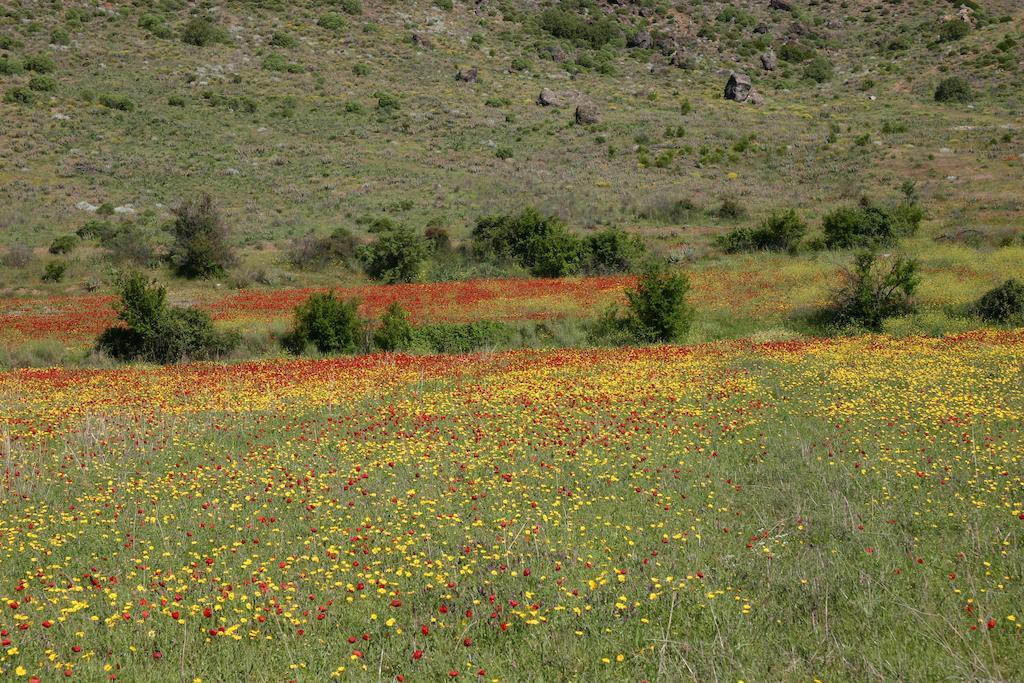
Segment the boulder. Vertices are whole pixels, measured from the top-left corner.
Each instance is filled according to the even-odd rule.
[[[743,102],[747,101],[753,89],[752,81],[749,77],[743,74],[732,72],[726,86],[724,95],[726,99],[738,102]]]
[[[647,31],[639,31],[627,39],[627,47],[633,48],[650,49],[653,44],[653,39],[651,34]]]
[[[478,76],[478,72],[476,68],[472,68],[468,69],[460,69],[456,75],[456,80],[461,82],[472,83],[476,83]]]
[[[424,34],[420,33],[412,33],[412,40],[413,44],[425,49],[430,49],[433,47],[433,43],[429,37]]]
[[[569,55],[560,44],[555,43],[548,47],[548,52],[551,59],[557,63],[562,63],[568,61]]]
[[[555,91],[544,87],[538,96],[537,102],[540,106],[561,108],[581,99],[581,94],[576,91]]]
[[[787,11],[792,11],[792,4],[787,0],[769,0],[769,8],[774,10]]]
[[[599,123],[601,119],[600,110],[594,102],[586,100],[579,103],[576,109],[575,116],[576,123],[579,125],[590,125]]]
[[[762,66],[765,71],[774,71],[778,65],[778,59],[776,53],[772,49],[760,56]]]

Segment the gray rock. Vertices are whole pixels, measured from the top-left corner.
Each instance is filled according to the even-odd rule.
[[[774,71],[778,65],[778,59],[776,53],[772,50],[770,50],[763,54],[760,58],[762,66],[765,71]]]
[[[787,0],[770,0],[769,5],[770,9],[778,10],[783,11],[792,11],[792,4]]]
[[[575,116],[576,123],[579,125],[590,125],[600,123],[601,118],[600,111],[596,104],[591,101],[587,100],[579,103],[576,109]]]
[[[469,69],[460,69],[456,75],[456,80],[461,82],[474,83],[477,81],[478,75],[478,70],[474,67]]]
[[[633,48],[650,49],[653,44],[653,39],[651,35],[648,31],[639,31],[627,39],[627,47]]]
[[[433,43],[429,37],[424,34],[420,33],[412,33],[412,42],[416,45],[420,47],[425,49],[429,49],[433,48]]]
[[[743,74],[732,72],[726,86],[724,95],[726,99],[738,102],[743,102],[747,101],[753,89],[752,81],[749,77]]]

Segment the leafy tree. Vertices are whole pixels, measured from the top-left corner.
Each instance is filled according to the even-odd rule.
[[[181,38],[184,43],[200,47],[225,40],[226,36],[225,32],[219,28],[209,19],[205,17],[194,17],[187,22],[183,27],[181,31]]]
[[[897,256],[886,263],[880,260],[873,252],[867,251],[857,255],[853,268],[844,273],[845,282],[837,292],[832,307],[832,321],[841,325],[856,325],[872,331],[881,331],[884,319],[911,313],[917,309],[914,295],[920,282],[916,261]]]
[[[640,238],[617,228],[609,228],[585,237],[583,244],[584,262],[584,270],[591,273],[603,273],[630,272],[642,258],[645,252],[644,246]]]
[[[414,330],[408,319],[407,313],[398,302],[392,302],[386,310],[381,320],[381,324],[374,334],[374,342],[377,348],[386,351],[402,351],[411,349],[414,342]]]
[[[540,277],[560,277],[578,272],[584,253],[582,242],[567,229],[556,216],[542,216],[535,208],[529,208],[518,214],[498,215],[481,218],[473,230],[474,248],[480,258],[492,260],[508,260],[527,269],[534,275]]]
[[[898,238],[915,234],[924,216],[923,210],[919,206],[912,204],[902,204],[893,208],[889,208],[874,206],[842,207],[826,215],[822,225],[825,243],[828,248],[873,247],[893,244]]]
[[[989,322],[1004,324],[1010,323],[1024,324],[1024,282],[1011,278],[984,294],[975,305],[976,312],[980,317]]]
[[[236,261],[228,240],[228,232],[210,196],[205,194],[185,202],[175,210],[175,220],[171,228],[174,239],[170,257],[179,274],[186,277],[206,277],[222,275],[228,267]]]
[[[681,340],[687,333],[692,323],[693,311],[686,299],[690,286],[689,280],[684,274],[670,271],[664,266],[651,266],[639,279],[635,289],[626,292],[629,308],[628,325],[637,341],[649,343],[654,342],[670,343]]]
[[[781,214],[775,214],[764,220],[758,228],[738,228],[718,238],[719,247],[728,253],[734,253],[746,251],[766,251],[796,253],[802,240],[808,229],[807,224],[801,220],[793,209]]]
[[[370,277],[388,283],[412,282],[418,280],[424,262],[429,255],[429,246],[425,238],[417,232],[407,226],[397,226],[379,233],[376,241],[360,250],[366,272]]]
[[[343,301],[332,292],[312,294],[305,302],[296,307],[293,329],[283,340],[286,349],[296,354],[301,353],[311,345],[322,353],[338,353],[351,354],[362,348],[364,324],[358,312],[359,303],[355,300]]]
[[[974,99],[974,95],[970,85],[967,81],[960,77],[956,76],[952,76],[942,80],[938,85],[935,91],[934,96],[935,101],[942,102],[967,103]]]

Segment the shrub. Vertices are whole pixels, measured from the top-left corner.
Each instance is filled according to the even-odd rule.
[[[736,199],[728,197],[722,200],[722,203],[715,213],[718,218],[722,220],[738,220],[743,218],[747,215],[747,211]]]
[[[232,351],[238,344],[240,339],[237,333],[217,331],[208,313],[195,308],[181,308],[169,306],[166,302],[166,291],[162,286],[151,284],[139,273],[133,272],[121,277],[118,282],[120,300],[117,306],[117,315],[123,325],[109,328],[102,333],[97,343],[98,349],[119,360],[140,360],[166,364],[187,360],[205,360],[220,357]]]
[[[374,95],[377,99],[377,109],[382,112],[390,114],[400,110],[401,106],[400,101],[397,97],[388,93],[379,92]]]
[[[872,331],[881,331],[884,319],[912,313],[916,310],[915,293],[920,281],[916,261],[898,257],[893,258],[888,264],[881,262],[873,252],[863,252],[856,257],[853,269],[844,272],[844,283],[836,293],[831,308],[828,312],[831,322],[841,325],[853,325]]]
[[[275,31],[268,42],[272,46],[290,49],[297,47],[298,43],[297,39],[289,34],[279,31]]]
[[[815,55],[814,49],[796,42],[787,42],[780,47],[779,52],[779,58],[786,62],[795,63],[800,63],[812,59]]]
[[[826,215],[823,220],[824,244],[831,249],[843,248],[883,246],[893,244],[898,238],[915,234],[923,218],[923,212],[918,206],[911,204],[902,204],[894,208],[887,208],[872,206],[848,207],[840,208]]]
[[[763,221],[758,228],[738,228],[719,238],[718,244],[726,253],[734,253],[746,251],[766,251],[796,253],[808,227],[799,217],[793,209],[781,214],[773,213],[771,217]]]
[[[320,270],[334,263],[350,263],[357,257],[357,242],[353,234],[347,228],[338,228],[328,237],[319,237],[313,234],[301,237],[293,241],[287,253],[287,259],[292,266],[305,270]]]
[[[408,319],[407,313],[398,302],[392,302],[386,310],[381,320],[381,324],[374,334],[374,342],[377,348],[388,352],[409,350],[413,347],[414,339],[414,330]]]
[[[431,352],[449,354],[463,354],[486,348],[506,347],[511,341],[514,330],[510,325],[496,321],[481,320],[468,323],[442,323],[422,326],[414,329],[413,347]]]
[[[75,235],[81,239],[103,239],[104,236],[111,234],[113,227],[109,222],[95,219],[90,219],[75,231]]]
[[[512,59],[510,67],[513,71],[526,71],[530,70],[532,65],[530,61],[522,57],[517,57]]]
[[[506,160],[511,159],[514,155],[512,148],[507,146],[498,146],[495,152],[495,156],[500,160]]]
[[[435,253],[442,253],[450,251],[452,247],[451,239],[446,229],[437,225],[432,225],[425,230],[424,235],[430,244]]]
[[[49,253],[56,255],[61,255],[71,253],[79,245],[79,236],[71,234],[58,237],[54,239],[49,248]]]
[[[51,31],[50,42],[56,45],[67,46],[70,42],[70,34],[66,29],[58,27]]]
[[[124,95],[106,94],[102,94],[99,98],[100,104],[108,108],[128,112],[133,111],[135,107],[134,103],[131,99]]]
[[[974,98],[973,92],[968,82],[962,78],[957,76],[952,76],[941,81],[938,85],[933,96],[936,102],[947,102],[964,103],[972,101]]]
[[[168,106],[178,107],[180,108],[185,107],[186,103],[186,99],[180,95],[172,95],[168,97],[167,102]]]
[[[439,8],[446,11],[451,11],[454,6],[453,0],[434,0],[434,4]]]
[[[590,44],[595,50],[617,39],[621,40],[622,32],[617,23],[611,19],[603,16],[595,19],[588,18],[576,13],[560,9],[551,8],[543,10],[538,19],[540,27],[554,37]]]
[[[4,101],[13,104],[32,104],[35,100],[35,94],[30,88],[23,86],[15,86],[6,90],[4,94]]]
[[[361,15],[363,11],[363,8],[361,0],[339,0],[338,4],[345,13],[351,15]]]
[[[286,349],[297,354],[312,346],[322,353],[338,353],[353,354],[362,347],[364,324],[358,312],[358,302],[354,300],[343,301],[332,292],[312,294],[305,302],[296,307],[293,328],[283,340]]]
[[[55,65],[53,61],[49,56],[43,55],[35,55],[25,58],[23,65],[24,69],[30,71],[42,74],[50,73],[55,70]]]
[[[586,237],[583,242],[584,258],[583,269],[589,273],[600,274],[632,271],[644,256],[645,250],[642,240],[637,236],[629,234],[619,228],[609,228]]]
[[[22,70],[22,65],[12,59],[5,57],[0,57],[0,75],[14,75],[20,73]]]
[[[164,19],[160,15],[147,13],[140,16],[138,23],[139,27],[147,31],[152,35],[156,37],[166,39],[172,37],[172,30],[164,23]]]
[[[28,86],[31,90],[39,92],[51,92],[57,90],[57,83],[55,79],[50,76],[44,75],[39,75],[29,79]]]
[[[210,19],[203,17],[195,17],[186,22],[181,31],[181,38],[184,43],[200,47],[203,47],[213,43],[224,41],[227,37],[225,32],[214,24]]]
[[[938,33],[941,42],[954,42],[965,38],[970,32],[971,28],[967,21],[956,20],[950,20],[941,22]]]
[[[108,250],[108,257],[115,263],[128,263],[140,267],[152,267],[158,264],[157,256],[151,236],[136,225],[129,223],[118,226],[109,226],[107,231],[99,235],[99,241],[101,246]]]
[[[690,285],[688,278],[683,274],[670,271],[665,266],[653,266],[639,278],[635,288],[627,292],[629,314],[626,320],[633,335],[638,341],[647,343],[654,342],[670,343],[681,340],[688,333],[693,317],[693,311],[686,299]]]
[[[662,199],[656,200],[639,212],[639,216],[646,219],[655,220],[677,225],[683,224],[692,219],[701,209],[691,200],[687,198],[680,199]]]
[[[289,61],[283,55],[276,53],[272,53],[264,58],[261,65],[264,70],[279,72],[300,73],[304,70],[302,65]]]
[[[831,80],[834,75],[834,69],[832,63],[826,58],[822,56],[815,56],[804,68],[804,78],[818,83],[824,83]]]
[[[989,322],[1003,324],[1024,324],[1024,282],[1011,278],[984,294],[975,305],[975,310],[978,316]]]
[[[473,230],[474,247],[478,255],[485,259],[510,261],[527,269],[534,275],[540,277],[559,277],[572,274],[579,270],[583,254],[583,244],[575,235],[571,234],[556,216],[542,216],[535,208],[530,208],[517,215],[500,215],[481,218]]]
[[[345,20],[339,13],[333,12],[328,12],[318,20],[318,26],[325,29],[337,31],[344,28],[346,24]]]
[[[67,263],[62,261],[52,261],[46,264],[41,280],[48,282],[60,282],[62,280],[67,268]]]
[[[354,75],[360,77],[367,76],[370,72],[369,66],[363,63],[358,63],[352,66],[352,71]]]
[[[174,211],[175,219],[171,227],[174,243],[172,247],[170,257],[179,274],[186,277],[205,277],[222,275],[228,267],[234,263],[234,255],[228,243],[228,231],[214,205],[211,197],[205,194],[185,202]]]
[[[9,268],[23,268],[31,262],[33,255],[32,249],[26,245],[22,244],[13,244],[8,247],[6,251],[0,259],[0,265]]]
[[[375,241],[361,250],[361,255],[367,274],[372,278],[388,283],[412,282],[418,280],[424,262],[429,254],[428,244],[422,236],[410,228],[403,226],[399,226],[381,232]]]

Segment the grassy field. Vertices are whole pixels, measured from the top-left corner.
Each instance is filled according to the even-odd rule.
[[[1022,590],[1024,339],[1019,332],[980,332],[942,339],[863,337],[851,340],[592,351],[519,352],[469,357],[375,357],[105,370],[29,370],[0,373],[0,439],[5,466],[0,533],[2,674],[83,680],[444,680],[1017,680],[1024,676]]]

